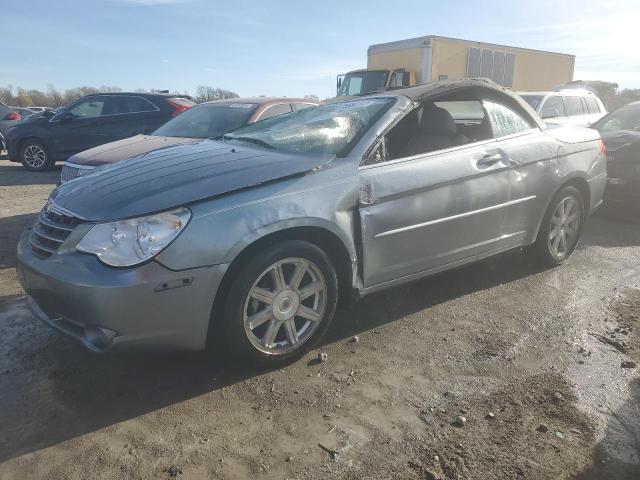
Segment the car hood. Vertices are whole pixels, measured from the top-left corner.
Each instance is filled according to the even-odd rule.
[[[613,131],[607,131],[601,132],[601,136],[605,144],[607,151],[612,152],[631,144],[640,143],[640,132],[625,130],[615,130]]]
[[[31,123],[37,121],[48,122],[51,117],[52,116],[46,113],[48,112],[36,112],[31,114],[23,121]]]
[[[199,142],[201,139],[186,138],[180,137],[171,137],[147,135],[137,135],[132,137],[105,144],[79,153],[69,158],[66,162],[86,166],[99,166],[120,161],[129,158],[163,148],[178,144]]]
[[[88,221],[106,221],[140,216],[165,210],[295,175],[300,175],[318,168],[330,162],[333,156],[304,156],[246,147],[210,140],[204,140],[199,142],[176,145],[141,155],[128,161],[107,166],[96,173],[64,183],[51,194],[51,198],[57,205]]]

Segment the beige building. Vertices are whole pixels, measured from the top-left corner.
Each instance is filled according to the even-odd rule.
[[[575,55],[550,52],[436,36],[421,37],[374,45],[368,47],[368,70],[393,70],[403,68],[414,73],[418,83],[448,79],[458,79],[478,77],[489,78],[500,84],[519,91],[550,90],[573,79]]]

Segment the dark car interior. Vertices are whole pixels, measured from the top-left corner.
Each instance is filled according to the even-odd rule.
[[[442,96],[434,100],[427,100],[407,115],[394,127],[386,134],[387,150],[387,160],[401,158],[453,147],[469,143],[492,138],[491,126],[478,96],[473,92],[459,92],[455,94]]]

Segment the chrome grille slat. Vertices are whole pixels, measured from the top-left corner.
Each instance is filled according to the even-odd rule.
[[[65,183],[76,178],[92,173],[96,168],[95,166],[79,165],[69,163],[65,162],[62,169],[60,179],[61,183]]]
[[[52,204],[47,204],[38,217],[32,228],[30,236],[30,242],[33,252],[42,257],[47,258],[56,252],[79,223],[81,223],[81,220],[68,214],[56,209]]]
[[[43,244],[38,238],[38,236],[33,234],[33,231],[32,234],[30,238],[31,244],[39,249],[47,252],[51,254],[55,253],[58,247],[54,248],[50,247]]]
[[[40,216],[38,220],[38,221],[44,225],[48,226],[48,227],[66,231],[71,232],[75,229],[75,227],[67,226],[62,226],[49,221],[49,220]]]
[[[61,180],[63,183],[67,181],[71,180],[79,176],[80,176],[80,169],[69,166],[65,164],[62,169],[61,176]]]
[[[51,241],[58,242],[56,243],[62,244],[66,238],[54,237],[54,236],[43,231],[42,230],[40,225],[36,224],[33,228],[33,233],[37,234],[39,236]]]

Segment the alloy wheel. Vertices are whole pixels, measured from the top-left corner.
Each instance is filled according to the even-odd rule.
[[[266,354],[277,355],[288,353],[299,348],[310,339],[323,320],[327,304],[327,286],[324,276],[316,264],[305,258],[294,257],[281,260],[268,267],[253,284],[245,300],[243,320],[245,333],[254,347]]]
[[[39,169],[45,166],[47,160],[46,153],[43,148],[38,145],[30,145],[25,148],[23,156],[24,162],[30,167],[35,169]]]
[[[580,208],[576,199],[572,196],[567,196],[559,202],[551,218],[551,223],[548,238],[548,243],[551,254],[557,258],[564,258],[569,254],[577,242],[580,230],[580,224],[582,220]]]

